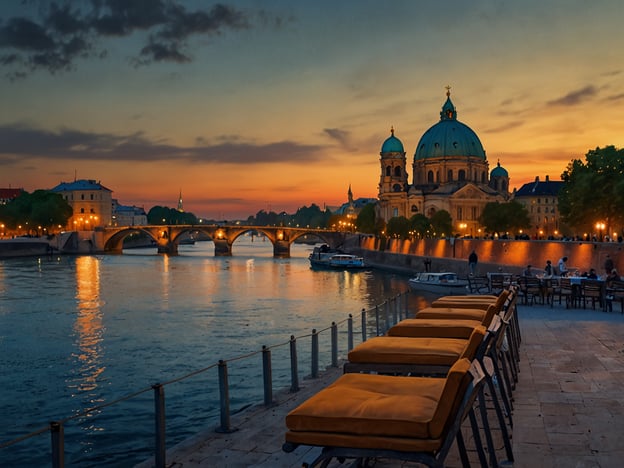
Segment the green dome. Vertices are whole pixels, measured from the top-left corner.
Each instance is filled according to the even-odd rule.
[[[500,163],[498,160],[497,166],[492,170],[490,174],[490,178],[499,177],[508,177],[508,171],[502,167],[501,168]]]
[[[421,138],[417,146],[415,154],[415,160],[437,157],[450,156],[471,156],[486,159],[485,151],[476,133],[466,125],[457,120],[457,112],[450,98],[450,92],[447,92],[447,99],[440,113],[440,121],[427,130]]]
[[[402,143],[399,139],[394,136],[394,130],[395,129],[391,128],[391,136],[384,141],[381,148],[381,153],[388,153],[393,152],[404,153],[404,148]]]

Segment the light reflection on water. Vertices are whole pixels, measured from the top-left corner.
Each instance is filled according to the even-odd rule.
[[[166,381],[229,358],[260,350],[262,346],[288,342],[291,334],[301,336],[370,307],[407,288],[407,278],[376,272],[311,271],[306,257],[312,247],[293,244],[290,259],[273,259],[271,242],[236,241],[232,257],[214,257],[214,245],[208,241],[180,247],[179,257],[156,256],[153,251],[136,250],[117,256],[61,257],[53,260],[21,259],[0,261],[0,387],[3,391],[0,408],[5,423],[0,430],[0,440],[9,440],[46,425],[48,421],[60,419],[145,388],[158,381]],[[151,455],[153,398],[149,393],[105,409],[99,414],[68,422],[65,427],[66,462],[70,465],[129,466]],[[168,446],[204,429],[218,425],[218,403],[216,370],[166,387]],[[261,357],[233,362],[229,370],[233,412],[249,404],[262,402]],[[49,436],[34,439],[0,451],[0,458],[6,466],[48,465]],[[275,389],[289,386],[288,347],[272,350]],[[310,351],[307,341],[299,347],[301,379],[310,372],[305,360]]]

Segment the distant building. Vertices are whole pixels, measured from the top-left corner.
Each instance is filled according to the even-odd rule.
[[[547,175],[545,181],[541,181],[537,175],[534,182],[525,184],[515,192],[513,199],[518,202],[524,205],[529,214],[532,228],[532,237],[539,238],[557,237],[560,236],[560,219],[558,207],[558,196],[559,192],[564,185],[564,181],[551,181]]]
[[[375,198],[365,198],[363,197],[355,199],[354,200],[351,185],[349,185],[348,194],[348,201],[345,203],[337,207],[328,207],[333,214],[343,215],[352,218],[357,218],[361,210],[368,204],[375,204],[379,201]]]
[[[147,215],[143,207],[120,205],[116,199],[112,199],[112,226],[134,226],[147,225]]]
[[[485,151],[476,133],[457,119],[457,111],[450,97],[450,88],[447,87],[446,100],[440,112],[440,120],[424,133],[417,144],[412,163],[412,183],[408,184],[408,175],[406,155],[403,144],[394,134],[391,128],[391,136],[383,142],[380,154],[381,176],[380,174],[377,215],[387,221],[394,217],[403,216],[408,218],[421,213],[429,218],[438,211],[445,210],[452,216],[454,232],[469,235],[478,235],[481,227],[478,221],[486,204],[493,202],[506,202],[509,198],[509,174],[500,164],[490,173]]]
[[[8,203],[19,196],[24,190],[21,188],[17,189],[11,188],[0,188],[0,204],[6,204]]]
[[[71,230],[91,230],[96,227],[103,227],[112,225],[112,191],[94,180],[81,179],[73,182],[62,182],[50,191],[61,194],[63,197],[73,209],[73,216],[69,219],[67,228]]]

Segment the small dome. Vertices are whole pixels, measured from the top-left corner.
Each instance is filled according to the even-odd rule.
[[[391,136],[384,141],[381,148],[381,153],[389,153],[391,152],[404,153],[404,148],[402,143],[399,139],[394,136],[394,130],[395,129],[391,128]]]
[[[427,130],[421,138],[416,149],[414,157],[417,160],[433,157],[454,156],[474,156],[485,160],[486,156],[482,145],[476,133],[466,125],[457,120],[457,112],[455,107],[450,99],[450,91],[447,91],[447,99],[440,113],[440,121]]]
[[[490,174],[490,178],[499,177],[508,177],[509,175],[507,170],[500,165],[500,161],[498,161],[496,167],[492,170]]]

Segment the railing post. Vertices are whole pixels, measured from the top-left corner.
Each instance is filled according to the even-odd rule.
[[[318,340],[318,334],[315,328],[312,330],[311,345],[311,378],[317,378],[318,376],[319,347]]]
[[[220,426],[216,431],[225,433],[231,432],[230,423],[230,409],[229,392],[228,375],[227,364],[224,360],[219,360],[218,367],[219,382],[220,402]]]
[[[337,326],[335,322],[332,322],[331,329],[331,349],[332,363],[332,367],[338,367],[338,337]]]
[[[62,423],[54,421],[51,421],[50,425],[52,452],[52,468],[64,468],[64,429]]]
[[[366,310],[363,308],[361,312],[361,326],[362,342],[365,342],[367,339],[367,331],[366,314]]]
[[[263,377],[264,387],[264,404],[267,406],[271,405],[273,401],[272,394],[272,377],[271,356],[271,352],[269,348],[264,345],[262,347]]]
[[[166,465],[166,453],[165,430],[165,399],[164,388],[161,384],[157,383],[152,386],[154,392],[155,414],[155,468],[164,468]]]
[[[385,320],[384,327],[384,335],[390,327],[388,325],[390,320],[389,315],[390,303],[387,299],[384,303],[384,322]]]
[[[294,335],[291,335],[290,342],[290,349],[291,371],[291,385],[290,392],[295,392],[299,391],[298,378],[298,365],[296,345],[296,340]]]
[[[347,323],[348,325],[348,351],[352,350],[354,345],[353,332],[353,318],[352,314],[349,314]]]
[[[399,312],[400,300],[399,302],[400,296],[398,295],[393,298],[393,325],[397,324],[399,319]]]
[[[379,313],[379,307],[377,304],[375,307],[376,331],[376,336],[380,336],[380,332]]]

